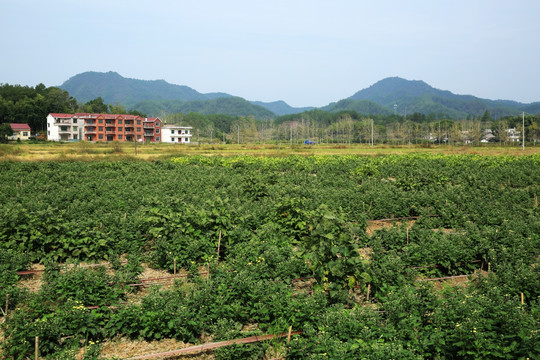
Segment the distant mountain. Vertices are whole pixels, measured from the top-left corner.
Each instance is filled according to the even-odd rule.
[[[527,104],[506,100],[490,100],[478,98],[470,95],[457,95],[447,91],[434,88],[423,81],[408,80],[397,77],[391,77],[382,80],[365,89],[359,91],[347,99],[354,100],[367,100],[372,101],[394,112],[394,105],[397,105],[396,110],[398,114],[411,114],[415,112],[426,114],[441,114],[454,118],[464,118],[470,115],[475,116],[481,116],[487,109],[494,118],[510,115],[516,115],[523,111],[532,112],[540,107],[540,103]]]
[[[121,104],[130,109],[138,110],[149,115],[160,115],[164,113],[179,112],[185,113],[192,111],[207,114],[220,113],[235,116],[254,116],[258,118],[268,118],[285,115],[301,113],[317,108],[311,107],[295,108],[282,101],[268,102],[250,101],[224,93],[200,93],[188,86],[174,85],[162,80],[141,80],[125,78],[115,72],[86,72],[73,76],[59,87],[81,102],[87,102],[101,96],[106,104]],[[519,115],[522,111],[535,114],[540,113],[540,102],[525,104],[509,100],[488,100],[469,95],[456,95],[449,91],[434,88],[423,81],[409,80],[397,77],[391,77],[379,81],[371,86],[356,93],[350,97],[320,108],[325,111],[334,112],[345,110],[353,110],[364,115],[389,115],[395,112],[400,115],[408,115],[418,112],[426,115],[433,114],[456,119],[483,115],[487,109],[494,119],[509,115]]]
[[[233,116],[245,116],[243,117],[253,116],[258,119],[270,119],[275,117],[275,114],[269,110],[261,106],[255,105],[244,99],[239,97],[222,97],[217,99],[187,101],[175,100],[148,100],[142,101],[132,106],[131,109],[154,116],[159,116],[163,114],[178,113],[186,113],[194,112],[206,115],[213,114],[223,114]]]
[[[314,107],[304,107],[298,108],[292,107],[283,101],[267,102],[255,101],[251,101],[252,104],[258,105],[263,107],[269,110],[275,114],[279,116],[291,114],[300,113],[314,109]]]
[[[101,96],[106,104],[114,104],[118,103],[127,107],[141,101],[152,100],[180,100],[184,101],[216,99],[222,97],[230,97],[231,95],[223,93],[216,93],[202,94],[187,86],[176,85],[170,84],[163,80],[141,80],[125,78],[115,72],[108,72],[104,73],[96,72],[86,72],[74,76],[62,84],[60,88],[67,91],[80,102],[86,102]]]
[[[337,112],[345,110],[353,110],[360,114],[381,115],[391,115],[392,111],[372,101],[364,100],[344,99],[321,108],[321,110],[332,112]]]

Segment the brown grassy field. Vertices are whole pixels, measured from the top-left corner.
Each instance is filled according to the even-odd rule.
[[[412,145],[381,145],[371,146],[363,144],[319,144],[315,145],[263,144],[206,144],[202,145],[192,144],[138,144],[136,150],[133,143],[100,143],[79,142],[75,143],[13,143],[0,145],[0,160],[23,161],[76,160],[88,161],[97,160],[125,160],[129,159],[160,160],[185,155],[222,156],[248,155],[255,156],[268,156],[281,157],[291,155],[360,155],[375,156],[389,154],[425,153],[453,154],[504,155],[520,156],[540,153],[540,146],[528,146],[524,152],[520,146],[494,146],[490,145],[476,146],[468,146],[434,145],[430,146]]]

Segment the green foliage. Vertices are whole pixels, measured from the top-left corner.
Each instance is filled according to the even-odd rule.
[[[324,291],[328,291],[331,298],[337,298],[341,296],[344,289],[351,289],[357,286],[363,286],[371,281],[371,277],[365,269],[366,264],[360,257],[355,236],[360,235],[358,230],[349,226],[339,214],[334,214],[324,205],[311,214],[308,223],[308,232],[299,245],[311,269],[318,284]]]
[[[7,143],[9,137],[13,135],[13,131],[9,123],[0,124],[0,143]]]
[[[81,268],[76,266],[73,269],[69,269],[62,272],[56,267],[47,267],[44,278],[45,282],[42,288],[42,292],[45,298],[52,300],[56,299],[62,301],[72,299],[88,306],[107,305],[113,304],[125,298],[125,292],[130,288],[124,288],[125,283],[133,280],[134,274],[130,274],[129,271],[123,272],[119,271],[113,275],[109,275],[105,267],[101,266],[90,268]]]
[[[88,345],[88,358],[98,353],[90,343],[118,336],[149,340],[172,338],[192,343],[211,337],[217,340],[249,336],[241,330],[249,326],[258,334],[302,330],[286,347],[288,358],[324,358],[409,359],[480,358],[513,359],[538,357],[540,213],[535,199],[540,192],[539,156],[507,157],[416,155],[382,157],[322,156],[274,158],[236,157],[182,157],[169,162],[0,162],[0,287],[4,301],[7,291],[14,302],[3,325],[2,351],[5,358],[23,359],[32,355],[34,336],[39,335],[43,354],[51,358],[70,358],[70,351]],[[140,296],[139,301],[126,303],[129,284],[138,282],[142,261],[172,271],[174,261],[190,275],[170,288],[155,288]],[[19,289],[17,271],[25,269],[30,261],[48,264],[43,287],[37,295]],[[471,276],[465,287],[433,286],[423,278],[470,274],[490,266],[489,276]],[[215,354],[222,358],[261,358],[266,344],[226,347]],[[108,260],[112,268],[77,266],[56,269],[57,261]],[[384,221],[388,225],[376,230],[372,222],[366,235],[367,220],[417,216],[414,220]],[[88,310],[85,306],[112,305],[116,307]],[[315,279],[297,280],[312,275]]]

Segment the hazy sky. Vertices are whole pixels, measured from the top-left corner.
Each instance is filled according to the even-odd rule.
[[[397,76],[412,80],[422,80],[439,89],[491,99],[509,99],[524,102],[540,101],[540,0],[411,0],[405,1],[317,0],[229,1],[137,0],[0,0],[0,83],[57,86],[76,74],[87,71],[115,71],[125,77],[148,80],[163,79],[170,83],[189,86],[200,92],[224,92],[251,100],[271,101],[283,100],[293,106],[321,106],[348,97],[386,77]]]

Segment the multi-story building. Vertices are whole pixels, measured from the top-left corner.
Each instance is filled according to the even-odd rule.
[[[192,135],[191,133],[192,127],[174,125],[168,124],[162,125],[162,142],[171,143],[190,143]]]
[[[87,113],[67,114],[60,114],[50,113],[47,118],[47,125],[48,129],[47,136],[48,140],[57,141],[71,141],[75,140],[98,141],[134,141],[161,142],[161,120],[158,118],[144,118],[135,115],[119,114],[91,114]]]
[[[144,132],[143,127],[144,119],[138,116],[133,115],[99,114],[86,114],[85,119],[84,131],[85,133],[85,140],[90,141],[134,141],[132,140],[143,141]],[[153,141],[155,140],[150,140],[144,139],[148,141]]]
[[[161,142],[161,119],[157,118],[147,118],[143,120],[144,141],[151,142]]]
[[[72,114],[50,113],[47,117],[47,139],[54,141],[77,141],[82,139],[84,120],[80,119],[80,115],[86,115],[84,114]]]

